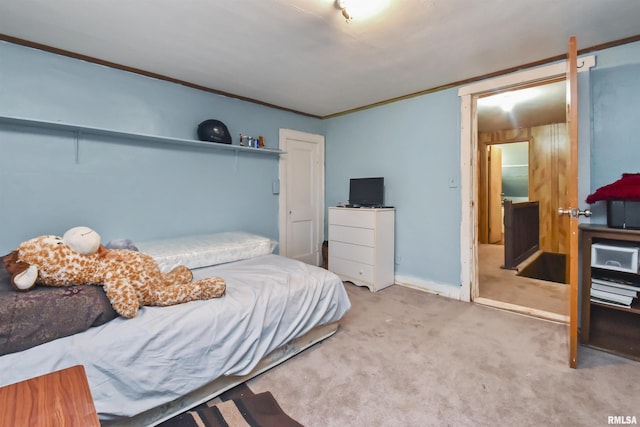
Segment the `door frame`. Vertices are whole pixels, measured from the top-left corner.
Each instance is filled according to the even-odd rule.
[[[295,139],[319,145],[319,174],[315,177],[318,190],[317,196],[315,201],[316,207],[316,217],[318,220],[316,235],[319,239],[316,252],[316,265],[320,265],[320,258],[322,242],[322,236],[324,235],[325,207],[325,136],[317,134],[282,128],[279,131],[279,149],[286,152],[280,156],[278,166],[279,182],[277,192],[279,196],[279,253],[284,256],[287,256],[287,220],[288,216],[287,193],[287,157],[286,155],[288,139]]]
[[[478,263],[478,241],[477,237],[478,223],[478,161],[476,153],[478,149],[476,101],[480,96],[496,92],[510,90],[522,86],[540,83],[566,76],[567,66],[567,60],[553,64],[481,81],[461,87],[458,92],[461,102],[461,142],[460,151],[461,167],[460,171],[461,207],[460,247],[461,265],[461,286],[460,299],[468,302],[476,300],[479,296]],[[595,65],[595,56],[591,55],[579,58],[580,63],[579,72],[587,71]]]

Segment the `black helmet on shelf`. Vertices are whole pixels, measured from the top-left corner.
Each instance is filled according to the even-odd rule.
[[[224,123],[218,120],[212,119],[204,121],[198,125],[197,131],[199,140],[203,141],[220,143],[231,144],[232,140],[228,129]]]

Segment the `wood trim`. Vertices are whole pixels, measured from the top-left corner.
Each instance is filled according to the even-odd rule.
[[[567,124],[569,140],[569,157],[567,179],[567,200],[569,205],[562,208],[578,208],[578,172],[577,168],[578,158],[578,91],[577,64],[577,39],[573,35],[569,40],[568,48],[567,97]],[[578,280],[579,276],[578,267],[578,217],[569,217],[568,250],[567,262],[568,282],[570,287],[569,306],[569,365],[572,369],[577,367],[578,323]]]
[[[516,90],[526,89],[559,82],[567,80],[565,76],[560,76],[555,78],[542,81],[543,82],[532,82],[527,84],[519,85]],[[502,93],[510,92],[514,90],[513,88],[503,88],[490,92],[483,93],[477,98],[482,98],[496,95]]]
[[[517,314],[534,317],[538,319],[542,319],[559,323],[565,324],[569,321],[568,316],[542,310],[494,300],[481,297],[476,297],[473,302],[483,305],[508,311],[513,312]]]

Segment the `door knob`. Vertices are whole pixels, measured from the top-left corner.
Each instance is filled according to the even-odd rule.
[[[571,208],[567,209],[559,208],[558,211],[558,215],[569,215],[573,218],[577,218],[579,216],[591,217],[592,213],[589,209],[586,209],[582,211],[576,208]]]

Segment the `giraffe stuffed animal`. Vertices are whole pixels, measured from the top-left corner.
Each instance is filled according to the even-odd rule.
[[[185,266],[179,266],[167,273],[162,273],[155,260],[149,255],[136,251],[121,249],[108,249],[101,245],[98,233],[87,227],[76,227],[69,230],[61,237],[48,235],[37,237],[20,244],[16,250],[4,257],[5,268],[11,276],[11,282],[15,289],[26,292],[38,284],[48,286],[61,286],[95,284],[102,286],[115,311],[122,316],[128,318],[136,317],[139,307],[146,305],[167,306],[197,300],[216,298],[224,295],[227,283],[221,278],[214,277],[194,281],[191,270]]]

